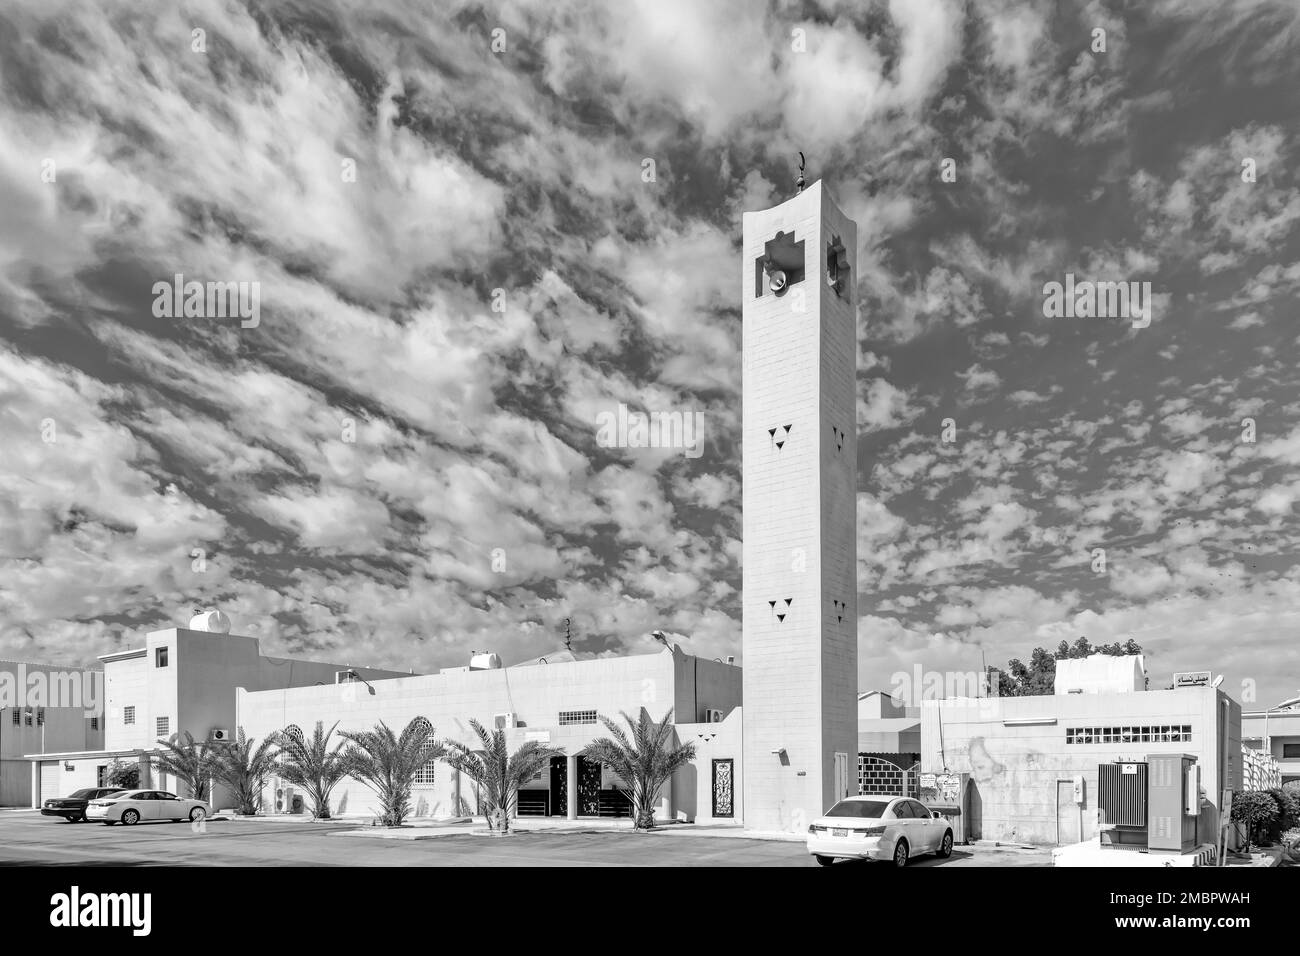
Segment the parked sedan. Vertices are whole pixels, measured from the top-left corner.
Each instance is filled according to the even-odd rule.
[[[90,801],[85,811],[87,820],[96,820],[108,825],[119,822],[125,825],[133,825],[142,821],[200,821],[209,814],[209,807],[204,801],[180,798],[169,792],[153,790],[128,790]]]
[[[121,787],[96,787],[80,789],[66,797],[46,800],[41,808],[41,815],[62,817],[69,822],[84,822],[87,804],[91,800],[105,797],[122,791]]]
[[[932,851],[942,858],[950,857],[953,846],[953,833],[947,820],[937,812],[932,812],[918,801],[907,797],[874,795],[849,797],[838,803],[809,826],[807,848],[820,865],[828,865],[838,858],[890,860],[898,867],[905,866],[911,857]]]

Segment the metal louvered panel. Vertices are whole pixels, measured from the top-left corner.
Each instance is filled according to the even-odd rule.
[[[1104,814],[1104,822],[1111,825],[1144,827],[1147,823],[1147,763],[1126,762],[1099,765],[1098,805]]]

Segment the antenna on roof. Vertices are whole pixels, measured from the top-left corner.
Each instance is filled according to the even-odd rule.
[[[805,178],[804,174],[806,162],[803,152],[799,151],[800,160],[799,167],[799,175],[797,179],[796,186],[797,194],[801,193],[805,185]]]

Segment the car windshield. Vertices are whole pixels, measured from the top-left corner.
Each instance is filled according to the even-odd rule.
[[[883,817],[885,810],[889,806],[889,801],[865,800],[845,800],[837,804],[826,813],[826,817],[848,817],[878,819]]]
[[[70,799],[86,799],[94,796],[94,791],[90,789],[82,789],[72,793]]]

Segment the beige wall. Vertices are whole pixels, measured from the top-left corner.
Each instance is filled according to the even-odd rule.
[[[188,731],[197,739],[206,740],[213,729],[221,728],[235,734],[235,689],[241,687],[253,690],[321,684],[333,686],[336,673],[349,668],[372,681],[406,674],[400,671],[262,656],[257,638],[173,628],[146,634],[144,649],[105,656],[108,692],[108,733],[104,744],[111,749],[155,747],[158,717],[168,717],[168,736]],[[129,705],[136,706],[135,724],[124,724],[124,708]],[[157,651],[167,647],[167,667],[157,667]]]
[[[559,712],[593,710],[622,724],[621,711],[635,718],[643,708],[657,721],[670,706],[688,706],[695,689],[683,700],[679,675],[693,671],[690,657],[667,650],[655,654],[372,681],[374,694],[363,683],[237,693],[237,723],[256,740],[294,724],[309,736],[318,720],[328,729],[336,720],[340,730],[369,729],[382,720],[398,733],[415,717],[427,718],[438,737],[478,746],[469,721],[474,717],[491,730],[496,714],[514,714],[517,726],[507,734],[511,749],[533,738],[573,755],[596,737],[608,735],[602,724],[558,725]],[[447,816],[456,814],[457,780],[448,765],[437,764],[434,785],[416,788],[415,799],[417,816]],[[700,705],[732,712],[739,703],[739,667],[719,665],[735,672],[735,676],[701,665]],[[334,792],[332,810],[337,814],[370,815],[378,803],[367,787],[349,778]],[[475,799],[467,782],[459,787],[459,797],[473,805]],[[671,800],[677,789],[668,788],[664,796]]]
[[[971,773],[976,837],[1053,845],[1058,839],[1058,784],[1081,774],[1085,780],[1084,838],[1095,835],[1098,764],[1121,760],[1142,760],[1150,753],[1186,753],[1196,756],[1207,798],[1217,807],[1222,786],[1240,787],[1240,706],[1210,687],[1138,693],[966,699],[922,702],[922,770],[926,772],[954,771]],[[1068,727],[1106,727],[1187,724],[1192,728],[1191,742],[1111,744],[1065,744]],[[1226,783],[1220,776],[1221,725],[1225,728],[1229,758]],[[1054,723],[1007,727],[1006,721],[1055,719]],[[1226,720],[1221,708],[1224,701],[1228,703]]]

